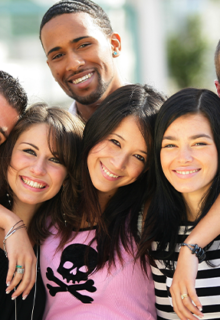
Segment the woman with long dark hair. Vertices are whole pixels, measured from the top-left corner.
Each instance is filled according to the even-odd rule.
[[[180,312],[177,307],[179,303],[171,298],[169,291],[180,247],[185,247],[197,256],[200,260],[196,282],[196,291],[203,307],[203,319],[220,319],[220,263],[219,236],[215,239],[203,250],[194,244],[183,242],[192,230],[208,212],[218,196],[220,191],[220,178],[219,173],[220,163],[220,100],[212,91],[189,88],[180,91],[169,98],[163,105],[158,114],[155,129],[155,159],[156,191],[149,206],[139,251],[144,262],[146,252],[151,260],[153,277],[155,285],[157,314],[159,319],[180,319],[174,311]],[[188,292],[180,292],[179,300],[185,301],[189,299]],[[196,319],[189,311],[182,319]]]
[[[49,234],[48,216],[51,222],[55,221],[61,231],[64,222],[59,212],[65,212],[65,216],[71,221],[72,225],[77,224],[77,219],[74,215],[73,205],[77,199],[78,191],[76,182],[79,178],[78,164],[81,151],[82,134],[84,126],[79,119],[72,116],[67,112],[58,108],[49,108],[42,104],[36,104],[28,109],[24,115],[15,126],[8,139],[1,147],[0,168],[1,172],[0,187],[0,204],[14,213],[14,223],[5,237],[4,229],[0,229],[1,244],[0,248],[1,264],[0,316],[2,320],[20,319],[35,320],[42,319],[45,303],[45,291],[39,270],[40,262],[40,245]],[[8,266],[7,251],[7,241],[19,233],[24,227],[27,228],[30,242],[35,251],[37,263],[37,274],[34,278],[35,284],[29,295],[17,296],[16,291],[11,291],[11,286],[21,280],[27,270],[22,260],[18,260],[14,267],[15,275],[11,283],[7,288],[5,283]]]
[[[134,85],[128,85],[117,90],[109,96],[89,120],[84,131],[81,175],[82,193],[77,209],[78,215],[82,217],[80,230],[73,230],[72,236],[68,242],[63,243],[57,235],[56,229],[52,227],[50,231],[54,234],[45,240],[42,246],[41,253],[41,270],[47,293],[47,301],[44,319],[79,319],[156,319],[154,301],[153,284],[148,264],[144,265],[148,275],[142,270],[139,260],[135,260],[139,235],[137,226],[139,214],[145,193],[150,197],[153,185],[149,184],[149,177],[147,171],[152,162],[153,131],[156,114],[164,98],[148,86]],[[66,226],[72,225],[66,218]],[[148,184],[152,188],[145,188]]]

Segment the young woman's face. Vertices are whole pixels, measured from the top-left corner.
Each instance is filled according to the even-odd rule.
[[[132,116],[127,116],[113,132],[102,141],[92,148],[88,156],[87,162],[88,168],[93,185],[99,191],[112,194],[113,195],[119,187],[130,184],[136,180],[144,168],[144,165],[147,159],[147,149],[145,141],[139,129],[136,118]]]
[[[161,158],[161,166],[166,177],[173,187],[184,195],[188,194],[195,195],[200,199],[209,188],[216,174],[218,167],[218,155],[211,128],[208,119],[201,114],[189,114],[178,118],[168,127],[163,137],[160,156]]]
[[[20,135],[13,149],[10,166],[9,166],[7,175],[8,177],[8,182],[15,196],[15,201],[36,205],[50,199],[56,195],[60,189],[67,174],[66,168],[60,164],[58,159],[54,157],[49,148],[47,139],[48,139],[48,124],[36,124],[31,127]]]

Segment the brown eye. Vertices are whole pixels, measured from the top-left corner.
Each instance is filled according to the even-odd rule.
[[[60,161],[58,158],[54,157],[49,159],[51,162],[58,163],[59,165]]]
[[[145,158],[143,156],[136,154],[138,155],[134,155],[137,159],[143,162],[145,162]]]
[[[120,143],[118,143],[120,142],[114,139],[109,140],[114,144],[119,147],[121,147]]]
[[[26,153],[36,156],[36,152],[34,150],[30,149],[24,149],[23,151]]]

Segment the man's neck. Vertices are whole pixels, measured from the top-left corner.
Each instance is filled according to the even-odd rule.
[[[76,105],[77,113],[84,122],[87,122],[89,119],[99,106],[101,102],[92,104],[90,105],[84,105],[77,102],[76,101]]]
[[[117,89],[125,85],[121,78],[119,76],[109,91],[106,92],[103,97],[102,97],[97,101],[94,103],[89,105],[85,105],[80,103],[76,101],[76,105],[77,113],[82,119],[85,122],[87,122],[92,115],[98,108],[100,105],[105,99],[105,98]]]

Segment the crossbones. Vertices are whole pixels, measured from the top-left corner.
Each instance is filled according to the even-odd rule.
[[[67,291],[69,292],[83,303],[90,303],[94,300],[90,297],[85,295],[80,294],[78,291],[83,290],[85,290],[89,292],[96,292],[96,288],[92,285],[94,285],[94,281],[90,279],[85,282],[86,283],[80,284],[68,285],[64,283],[56,277],[54,275],[53,270],[49,267],[48,266],[46,275],[48,280],[52,281],[58,285],[58,287],[54,287],[47,283],[47,287],[51,296],[55,296],[57,292],[63,292]]]

